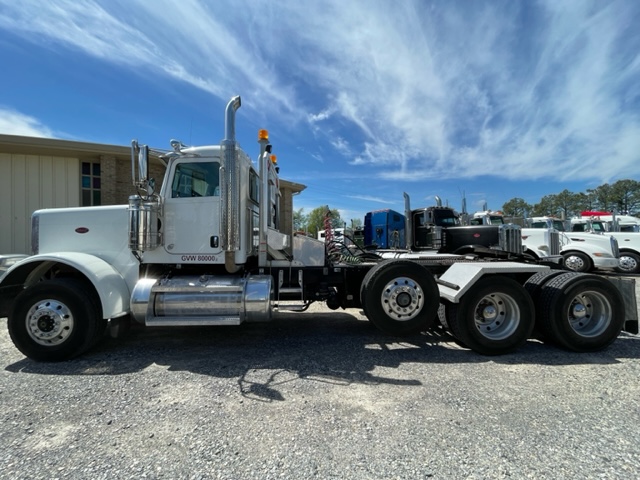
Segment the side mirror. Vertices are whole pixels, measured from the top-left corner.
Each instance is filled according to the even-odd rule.
[[[149,179],[149,147],[145,145],[140,146],[136,139],[131,142],[132,180],[134,186],[140,189],[147,190],[150,195],[153,191],[155,181]],[[136,164],[136,155],[137,157],[137,167]]]

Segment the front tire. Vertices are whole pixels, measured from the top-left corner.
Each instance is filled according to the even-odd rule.
[[[445,310],[447,324],[453,335],[469,348],[483,355],[498,355],[512,352],[524,344],[531,334],[534,326],[534,307],[531,298],[524,288],[516,281],[507,277],[491,276],[479,279],[462,298],[459,303],[448,303]]]
[[[563,254],[564,262],[565,267],[571,271],[585,273],[590,271],[593,267],[591,260],[588,255],[581,252],[574,252],[568,252]]]
[[[95,344],[104,334],[106,323],[101,317],[101,310],[95,296],[82,281],[70,278],[61,278],[41,282],[22,291],[16,298],[8,319],[8,330],[13,343],[27,357],[37,361],[60,361],[72,358],[82,353]]]
[[[618,272],[628,274],[635,274],[640,273],[640,255],[633,252],[624,251],[620,253],[619,265],[616,269]]]
[[[383,332],[393,335],[405,335],[422,331],[432,327],[435,323],[439,304],[439,291],[433,275],[423,267],[413,262],[405,260],[387,260],[380,263],[370,270],[365,277],[361,289],[361,300],[365,314],[374,325]]]
[[[599,276],[576,273],[566,273],[553,279],[543,286],[539,301],[540,314],[538,320],[546,338],[567,349],[579,352],[590,352],[605,348],[617,338],[623,328],[625,317],[624,300],[617,288],[607,279]]]

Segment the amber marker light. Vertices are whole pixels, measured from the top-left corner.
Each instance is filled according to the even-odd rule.
[[[277,163],[277,159],[276,155],[271,155],[270,158],[272,163],[275,164]]]
[[[260,129],[258,133],[258,139],[261,140],[268,140],[269,138],[269,134],[267,130],[263,129]]]

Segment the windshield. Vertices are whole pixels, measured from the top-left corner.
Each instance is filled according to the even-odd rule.
[[[433,213],[434,215],[434,221],[436,226],[454,226],[460,224],[459,220],[452,211],[447,210],[439,211],[435,209]]]
[[[542,220],[540,221],[533,221],[531,224],[531,228],[549,228],[549,224],[551,224],[551,228],[553,228],[559,231],[565,231],[564,225],[561,220]]]

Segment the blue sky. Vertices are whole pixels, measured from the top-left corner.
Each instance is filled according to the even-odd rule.
[[[223,138],[223,108],[230,97],[240,93],[244,104],[238,112],[237,134],[242,147],[255,159],[257,129],[268,128],[283,178],[309,186],[295,201],[294,207],[308,210],[326,204],[341,211],[343,219],[362,218],[367,211],[388,208],[403,211],[403,190],[411,195],[413,207],[432,205],[435,194],[459,210],[465,193],[469,211],[478,210],[485,201],[494,210],[515,196],[536,204],[542,196],[567,189],[578,192],[624,178],[640,179],[640,4],[637,0],[460,1],[361,1],[193,0],[23,1],[0,0],[0,48],[4,73],[0,77],[0,133],[39,136],[124,145],[132,139],[168,150],[171,137],[193,145],[216,144]]]

